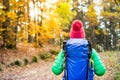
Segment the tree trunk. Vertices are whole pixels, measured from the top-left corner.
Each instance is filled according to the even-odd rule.
[[[91,30],[91,35],[92,47],[96,48],[94,47],[96,47],[95,44],[95,35],[94,30],[94,26],[90,26]]]
[[[116,38],[117,36],[115,32],[115,24],[112,20],[112,18],[110,18],[110,26],[111,38],[111,49],[115,49],[116,45],[116,41],[117,43]]]
[[[29,0],[27,0],[27,23],[30,24],[30,15],[29,17],[30,10],[29,12],[30,8],[29,5],[30,7],[29,2]],[[33,42],[33,38],[29,31],[30,31],[30,25],[28,25],[28,41],[29,43]]]

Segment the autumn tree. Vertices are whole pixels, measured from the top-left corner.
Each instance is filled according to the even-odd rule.
[[[66,1],[61,2],[63,1],[60,2],[59,1],[56,9],[57,14],[58,12],[60,24],[62,28],[63,32],[61,33],[63,36],[68,38],[68,34],[70,29],[70,26],[72,22],[74,17],[76,14],[76,12],[74,11],[72,11],[72,6],[70,0],[66,0]]]
[[[3,42],[3,46],[8,48],[12,48],[16,46],[16,42],[26,42],[35,43],[36,46],[42,46],[43,44],[47,44],[51,43],[54,44],[62,42],[62,40],[70,38],[69,37],[69,31],[71,26],[70,26],[72,22],[74,19],[78,19],[82,21],[85,29],[86,31],[87,39],[90,39],[94,47],[99,44],[103,46],[106,49],[111,49],[115,48],[117,43],[116,43],[119,38],[120,28],[120,11],[119,0],[103,0],[98,2],[100,2],[99,4],[95,3],[97,1],[91,0],[58,0],[54,1],[46,0],[0,0],[0,38]]]
[[[98,23],[96,11],[94,8],[96,6],[93,4],[91,5],[89,5],[88,9],[88,13],[87,11],[86,16],[89,22],[89,26],[90,32],[89,34],[91,35],[90,38],[92,42],[93,47],[95,47],[95,27],[99,26],[98,25]]]
[[[120,0],[114,0],[115,4],[118,6],[120,6]]]
[[[10,8],[10,3],[9,2],[11,1],[7,0],[3,0],[3,6],[5,6],[3,9],[5,16],[5,20],[2,24],[2,29],[4,29],[4,31],[2,31],[3,45],[3,47],[10,48],[15,48],[16,46],[16,33],[15,35],[16,31],[16,27],[15,29],[16,26],[11,24],[14,24],[14,21],[16,18],[17,17],[16,14],[13,13]]]
[[[103,6],[104,4],[103,8],[103,12],[102,10],[101,14],[103,17],[102,21],[104,22],[106,29],[106,30],[108,34],[105,38],[106,40],[105,39],[106,42],[104,43],[108,43],[106,45],[106,49],[110,49],[109,50],[117,48],[116,47],[116,43],[118,39],[118,29],[117,31],[118,28],[116,27],[119,27],[119,20],[120,18],[119,13],[117,9],[118,9],[117,6],[116,6],[114,1],[112,0],[108,1],[103,1]]]
[[[0,10],[0,36],[1,44],[2,46],[3,39],[3,35],[2,34],[5,29],[2,28],[2,23],[5,22],[5,12],[2,10],[6,7],[1,7]],[[3,2],[1,0],[0,2],[0,6],[3,6]]]

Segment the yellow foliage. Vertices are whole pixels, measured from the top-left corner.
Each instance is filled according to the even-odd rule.
[[[42,26],[40,26],[36,27],[36,30],[40,35],[39,34],[37,38],[38,40],[39,41],[42,43],[46,43],[51,39],[55,39],[59,38],[61,30],[59,24],[58,20],[54,17],[52,15],[48,20],[44,20]]]
[[[0,21],[3,22],[5,21],[5,18],[0,17]]]
[[[28,31],[29,35],[35,35],[35,23],[31,22],[30,24],[29,22]]]
[[[52,17],[44,24],[47,24],[45,28],[47,31],[51,33],[51,35],[55,34],[55,35],[59,34],[61,30],[59,24],[58,20],[56,18]]]
[[[119,5],[120,4],[120,0],[114,0],[117,5]]]
[[[65,37],[69,37],[69,35],[70,37],[69,32],[61,32],[62,36]]]
[[[90,5],[88,8],[88,12],[86,14],[87,19],[90,21],[90,26],[94,26],[97,25],[98,21],[97,23],[97,16],[96,12],[94,8],[94,5]]]
[[[16,0],[9,0],[10,3],[12,3],[16,2]]]
[[[95,34],[99,35],[100,34],[99,30],[94,30]]]
[[[41,2],[45,2],[47,0],[38,0]]]
[[[117,18],[119,14],[117,12],[111,13],[113,12],[109,12],[105,11],[107,12],[101,12],[101,16],[103,16],[107,18],[109,18],[113,17]]]
[[[116,24],[115,28],[117,29],[115,30],[119,30],[119,24]]]
[[[25,16],[24,18],[23,16],[19,18],[20,23],[21,22],[25,20]]]
[[[5,12],[2,10],[0,10],[0,21],[3,22],[6,20],[5,17]]]
[[[65,2],[60,3],[59,1],[59,5],[56,9],[56,13],[58,13],[59,17],[58,19],[60,20],[60,23],[63,28],[63,29],[68,26],[70,22],[74,17],[76,14],[76,12],[75,11],[71,11],[71,7],[69,3]]]
[[[17,17],[16,13],[12,12],[7,12],[7,16],[11,19],[13,19],[13,20],[17,18]]]
[[[120,6],[117,6],[116,9],[118,11],[120,11]]]
[[[103,34],[106,35],[108,35],[108,33],[104,30],[103,29]]]
[[[11,32],[12,37],[13,36],[17,36],[17,34],[13,32]]]
[[[7,29],[0,29],[0,33],[1,32],[5,30]]]
[[[2,36],[0,36],[0,41],[2,38]]]
[[[94,8],[95,5],[93,4],[94,5],[90,5],[88,8],[88,12],[96,12]]]

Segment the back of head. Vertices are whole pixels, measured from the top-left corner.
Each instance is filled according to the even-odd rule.
[[[85,38],[85,33],[82,22],[80,20],[76,20],[72,22],[70,33],[70,38]]]

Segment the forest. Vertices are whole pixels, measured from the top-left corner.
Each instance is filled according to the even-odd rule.
[[[119,49],[119,45],[120,39],[119,41],[120,35],[120,11],[119,2],[112,0],[105,0],[101,1],[97,0],[87,0],[83,1],[77,0],[57,0],[59,1],[49,0],[0,0],[0,43],[1,47],[4,47],[9,49],[16,48],[16,44],[19,43],[23,42],[27,43],[31,43],[35,44],[36,47],[40,47],[45,44],[61,44],[63,40],[68,39],[69,37],[69,32],[71,24],[71,22],[75,19],[80,19],[83,23],[86,30],[87,37],[92,43],[94,47],[100,47],[104,49],[105,50],[110,50]]]
[[[64,40],[68,40],[69,38],[69,34],[71,26],[71,23],[76,19],[78,19],[82,21],[86,34],[86,39],[90,41],[92,43],[92,47],[94,47],[100,54],[101,58],[107,62],[103,61],[107,67],[111,69],[112,67],[116,66],[114,71],[113,69],[114,74],[115,73],[115,77],[111,77],[115,79],[109,79],[107,75],[106,79],[103,78],[105,77],[101,78],[95,80],[118,80],[120,79],[120,72],[115,72],[120,70],[120,64],[119,66],[120,58],[120,6],[120,0],[0,0],[0,71],[3,71],[3,72],[0,72],[0,76],[1,77],[1,73],[4,73],[3,67],[4,68],[7,68],[14,64],[20,65],[19,61],[23,60],[26,64],[29,62],[29,58],[32,58],[33,62],[38,62],[38,64],[42,64],[36,59],[39,59],[35,56],[38,55],[42,58],[50,58],[55,59],[62,45]],[[55,78],[44,79],[41,78],[40,80],[55,80]],[[20,80],[37,80],[39,79],[24,79],[18,79]],[[11,80],[19,80],[13,78],[9,79]],[[45,63],[50,66],[51,63]],[[32,66],[36,66],[38,65],[32,64]],[[1,78],[0,80],[4,80],[4,78]],[[16,63],[12,63],[13,60]],[[5,80],[9,80],[7,77]],[[114,57],[116,57],[115,60],[114,59],[113,61]],[[10,57],[10,56],[14,56],[15,57]],[[33,52],[31,51],[34,50]],[[41,52],[36,52],[39,51]]]

